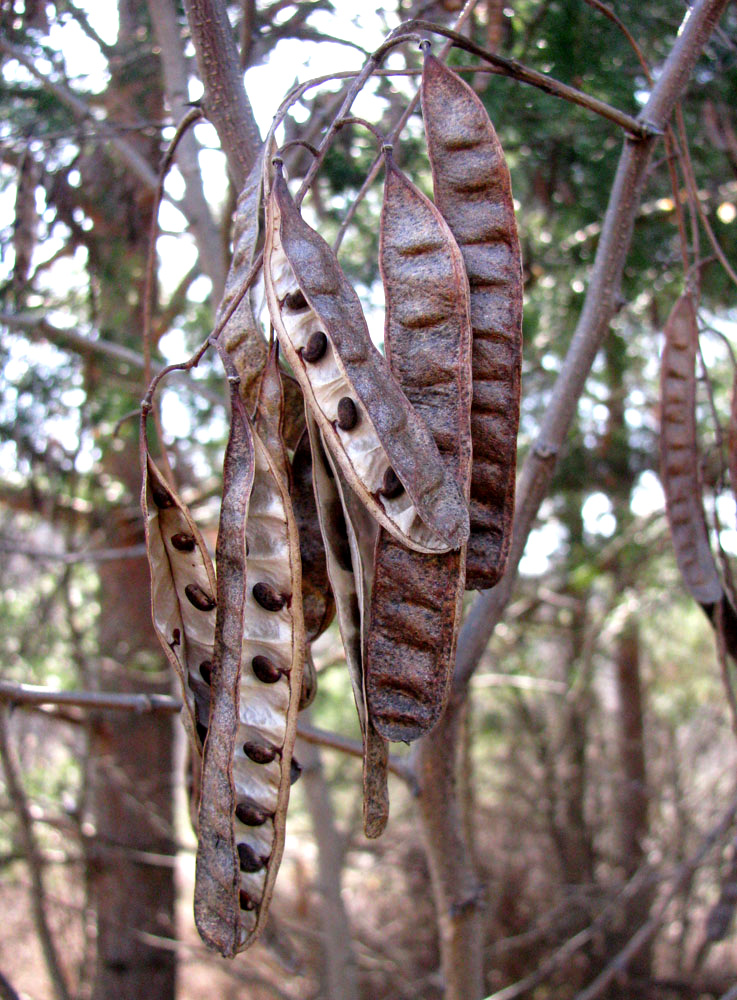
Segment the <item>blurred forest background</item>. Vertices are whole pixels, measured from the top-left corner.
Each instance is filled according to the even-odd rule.
[[[204,995],[259,1000],[422,1000],[463,995],[443,983],[440,942],[449,922],[432,891],[421,753],[400,746],[390,779],[391,815],[385,835],[371,843],[361,833],[360,762],[350,751],[359,731],[336,624],[315,645],[320,687],[308,724],[335,735],[334,746],[297,742],[303,777],[293,788],[284,859],[267,932],[252,950],[228,963],[203,949],[191,921],[194,839],[188,817],[183,730],[171,710],[100,710],[103,695],[174,694],[173,682],[151,628],[142,521],[135,410],[144,392],[143,285],[159,162],[177,123],[201,95],[193,14],[209,4],[171,0],[5,0],[0,9],[0,324],[0,676],[4,685],[0,716],[0,996],[51,1000],[183,1000]],[[474,912],[484,997],[687,999],[737,997],[737,751],[713,632],[679,581],[657,476],[658,363],[663,323],[685,281],[668,158],[661,140],[651,157],[619,296],[523,557],[509,603],[456,714],[459,837],[443,848],[481,887],[457,904]],[[226,279],[232,214],[239,187],[279,101],[295,79],[353,68],[403,19],[420,16],[451,26],[462,5],[452,0],[397,0],[373,11],[349,0],[245,0],[227,5],[245,84],[235,116],[245,126],[234,140],[203,121],[181,143],[160,214],[152,351],[154,368],[183,359],[208,336]],[[524,359],[520,459],[530,455],[583,305],[623,138],[612,122],[513,80],[479,70],[465,74],[486,104],[510,163],[525,269]],[[593,0],[478,0],[462,30],[480,44],[637,115],[652,86],[626,35]],[[699,204],[728,260],[737,261],[737,6],[730,4],[697,62],[682,103],[681,152],[688,143]],[[737,547],[735,504],[724,472],[737,313],[735,280],[720,263],[694,211],[685,218],[699,233],[702,344],[699,412],[706,504],[715,550],[720,536],[726,568]],[[164,434],[181,491],[213,546],[228,404],[219,362],[209,354],[194,372],[168,380],[160,401]],[[373,142],[346,128],[333,146],[306,207],[313,222],[332,240],[374,158]],[[364,299],[372,330],[382,337],[381,294],[376,266],[381,177],[357,211],[339,258]],[[613,6],[657,78],[687,10],[682,0],[620,1]],[[389,133],[417,88],[418,76],[380,76],[355,107]],[[285,135],[316,142],[338,106],[341,81],[309,92],[294,108]],[[97,694],[97,706],[24,704],[7,695],[18,682]],[[394,147],[399,162],[426,191],[432,190],[417,114]],[[393,69],[420,65],[416,45],[391,55]],[[292,177],[304,175],[311,158],[297,152],[289,164]],[[449,61],[466,67],[476,60],[455,50]]]

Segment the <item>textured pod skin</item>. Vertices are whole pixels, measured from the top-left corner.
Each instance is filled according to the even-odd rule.
[[[242,408],[234,426],[226,466],[223,513],[228,515],[220,531],[218,573],[222,599],[212,675],[212,707],[203,768],[195,894],[195,919],[203,939],[227,958],[251,945],[263,928],[284,845],[285,821],[292,775],[292,753],[301,694],[305,644],[301,599],[301,576],[297,530],[285,477],[286,461],[279,435],[281,418],[280,393],[272,355],[264,373],[254,427],[250,428],[253,451],[252,487],[243,511],[246,462],[237,426],[250,427]],[[258,600],[260,591],[277,596],[278,600]],[[257,429],[276,451],[268,450]]]
[[[448,470],[468,498],[471,470],[471,331],[468,287],[461,252],[437,209],[397,168],[387,154],[379,259],[386,299],[385,349],[394,375],[430,429]],[[385,739],[410,742],[424,734],[436,723],[447,701],[463,598],[465,546],[444,554],[423,554],[408,550],[380,529],[376,544],[366,667],[366,687],[369,715]]]
[[[194,585],[213,602],[216,591],[215,575],[205,543],[187,508],[164,478],[145,448],[146,467],[141,499],[151,580],[152,617],[154,629],[168,660],[174,668],[180,680],[186,713],[183,717],[194,745],[201,753],[202,735],[207,725],[209,712],[209,693],[202,679],[200,666],[211,660],[216,625],[215,604],[208,610],[203,610],[210,602],[200,602],[203,606],[198,608],[186,594],[187,588]],[[191,539],[192,546],[182,547],[182,538]]]
[[[363,665],[364,631],[363,624],[368,614],[368,591],[371,585],[371,552],[374,542],[375,530],[365,509],[355,497],[350,501],[349,487],[345,484],[341,493],[336,465],[332,464],[322,444],[319,429],[308,413],[307,422],[313,458],[313,476],[317,507],[324,539],[328,572],[335,597],[337,616],[362,734],[364,749],[363,772],[363,798],[364,832],[368,838],[376,838],[382,833],[388,819],[389,805],[387,782],[388,749],[385,740],[380,736],[367,712]],[[344,505],[347,499],[350,505],[355,518],[366,517],[357,532]],[[364,545],[359,545],[358,532],[364,535]]]
[[[702,487],[699,471],[695,413],[696,393],[695,363],[698,340],[696,311],[692,297],[686,293],[676,301],[665,327],[665,341],[661,360],[660,403],[660,474],[666,498],[666,511],[679,569],[685,584],[694,599],[703,605],[712,605],[721,600],[723,591],[709,543],[701,499]]]
[[[299,533],[302,570],[302,591],[306,638],[310,643],[324,632],[335,616],[335,602],[330,585],[325,552],[313,486],[312,457],[308,432],[306,428],[294,452],[291,468],[292,476],[292,502]]]
[[[480,99],[468,85],[429,52],[425,58],[422,86],[422,104],[436,203],[461,249],[469,282],[473,338],[472,355],[473,387],[472,418],[473,465],[470,502],[471,533],[466,556],[466,589],[492,588],[504,573],[511,543],[516,475],[516,445],[519,420],[522,343],[522,269],[509,174],[498,138]]]
[[[307,405],[315,415],[330,451],[336,458],[348,482],[379,523],[408,546],[423,551],[444,551],[462,544],[468,534],[468,510],[454,479],[448,477],[429,431],[408,402],[385,362],[370,340],[360,304],[327,243],[303,221],[291,197],[279,167],[268,199],[264,275],[269,312],[286,356],[304,392]],[[397,499],[381,495],[384,476],[391,467],[406,488]],[[346,399],[354,406],[358,424],[344,431],[339,425],[339,405]],[[311,337],[320,332],[326,336],[327,350],[317,354],[314,364],[303,359],[305,349],[312,356]],[[296,310],[288,304],[300,290],[306,305]]]

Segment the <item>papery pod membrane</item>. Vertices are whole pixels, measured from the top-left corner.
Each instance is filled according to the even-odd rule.
[[[312,466],[317,507],[324,539],[328,572],[335,599],[337,616],[364,744],[363,779],[364,832],[368,838],[378,837],[385,827],[389,812],[387,781],[388,748],[385,741],[376,730],[367,712],[363,668],[363,638],[362,621],[366,618],[372,566],[366,565],[365,550],[370,560],[376,529],[369,524],[362,525],[366,539],[362,548],[353,524],[349,524],[336,476],[337,464],[332,465],[324,448],[317,424],[308,413],[307,423],[312,453]],[[365,507],[354,498],[351,505],[357,519],[365,515]],[[349,497],[347,485],[342,494]]]
[[[492,588],[504,573],[511,544],[516,478],[516,446],[519,421],[522,348],[522,268],[509,173],[498,138],[480,99],[464,81],[431,54],[426,52],[422,85],[422,107],[433,179],[435,202],[461,249],[470,287],[473,390],[471,423],[473,459],[470,505],[471,532],[466,557],[466,589]]]
[[[299,533],[302,573],[302,587],[306,640],[311,643],[324,632],[332,621],[335,614],[335,602],[330,584],[325,551],[313,486],[312,456],[308,431],[306,427],[294,452],[291,465],[292,479],[291,497]]]
[[[448,471],[468,498],[471,470],[471,330],[468,287],[461,253],[439,211],[396,167],[389,153],[385,154],[386,175],[381,223],[379,264],[384,284],[386,306],[385,349],[394,376],[431,431]],[[376,544],[365,678],[369,715],[385,739],[410,742],[427,732],[438,721],[449,693],[465,583],[465,546],[443,554],[422,554],[407,549],[381,529]]]
[[[210,670],[216,623],[216,587],[215,576],[206,545],[187,507],[164,477],[149,454],[143,427],[142,433],[144,476],[141,498],[147,552],[151,578],[151,604],[154,629],[168,660],[175,670],[181,683],[185,712],[182,716],[197,752],[201,753],[209,715],[209,689],[202,675]]]
[[[225,779],[212,777],[213,788],[223,784],[218,800],[212,796],[212,835],[208,840],[203,830],[207,757],[214,734],[212,727],[206,744],[200,826],[195,904],[197,926],[206,941],[227,957],[253,944],[264,925],[283,849],[289,790],[297,766],[292,757],[302,685],[304,647],[299,542],[281,455],[274,458],[253,426],[249,428],[253,444],[253,481],[244,528],[231,558],[238,554],[234,580],[243,575],[247,582],[240,608],[235,597],[234,612],[241,615],[237,669],[229,677],[219,678],[219,662],[235,662],[232,651],[216,643],[211,728],[215,719],[218,690],[222,691],[228,743],[223,760],[213,756],[213,762],[227,773]],[[280,413],[273,405],[272,387],[262,385],[255,425],[267,441],[279,441]],[[235,734],[232,733],[233,705],[237,706]],[[241,408],[240,423],[249,424]]]
[[[699,466],[695,411],[696,401],[696,377],[695,364],[698,341],[698,330],[695,305],[690,294],[684,293],[675,303],[664,329],[665,339],[661,361],[660,400],[660,475],[666,499],[666,511],[678,566],[685,584],[694,599],[703,605],[713,605],[721,599],[723,591],[709,543],[702,501],[702,487]]]
[[[455,481],[448,477],[429,431],[408,402],[379,352],[372,344],[358,299],[326,242],[304,222],[290,196],[281,169],[278,165],[267,207],[264,273],[269,312],[286,356],[302,388],[306,401],[347,481],[377,521],[405,544],[420,551],[445,551],[463,543],[468,533],[468,510]],[[400,496],[386,496],[385,476],[395,474],[405,487]]]

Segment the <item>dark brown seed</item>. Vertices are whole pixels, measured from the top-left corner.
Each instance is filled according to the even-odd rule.
[[[238,803],[235,810],[235,817],[242,823],[249,826],[259,826],[264,824],[269,815],[269,813],[257,805],[255,801],[249,798]]]
[[[179,551],[190,552],[194,550],[196,544],[194,536],[185,532],[180,532],[171,536],[170,540],[173,547]]]
[[[254,586],[252,591],[254,598],[259,605],[266,610],[274,612],[281,610],[286,603],[286,598],[265,582],[258,582]]]
[[[290,762],[290,784],[293,785],[300,777],[302,772],[302,768],[296,759],[292,758]]]
[[[179,628],[174,628],[172,634],[172,639],[170,643],[170,647],[173,648],[180,645],[181,641],[181,632]]]
[[[389,467],[384,474],[383,483],[380,493],[389,499],[396,498],[404,492],[404,486],[397,476],[393,469]]]
[[[237,850],[239,858],[241,871],[249,873],[253,873],[259,871],[264,865],[263,861],[247,844],[241,843],[237,845]]]
[[[209,685],[211,684],[212,672],[212,661],[206,660],[200,664],[199,669],[200,674],[204,681]]]
[[[282,675],[282,671],[267,657],[262,655],[257,655],[252,660],[252,668],[257,679],[266,684],[272,684],[279,680]]]
[[[196,722],[196,730],[199,737],[204,746],[208,731],[208,727],[199,722]]]
[[[339,400],[337,411],[337,423],[339,428],[345,431],[353,429],[358,422],[359,416],[357,408],[353,400],[349,397],[344,397]]]
[[[252,898],[243,890],[240,890],[239,897],[239,905],[241,910],[248,911],[254,910],[256,905]]]
[[[290,293],[285,297],[284,304],[291,310],[296,311],[300,311],[308,308],[308,303],[301,289],[297,289],[296,291]]]
[[[262,764],[267,764],[272,762],[276,757],[278,752],[276,748],[267,744],[261,743],[254,741],[248,741],[243,744],[243,749],[246,756],[255,763]]]
[[[321,331],[317,331],[310,336],[305,346],[301,352],[301,356],[304,361],[313,364],[319,361],[325,355],[328,343],[326,334]]]
[[[216,606],[216,602],[214,598],[208,594],[197,584],[190,584],[185,587],[185,594],[192,605],[199,610],[204,611],[212,611]]]
[[[151,490],[152,496],[157,507],[164,509],[174,506],[174,500],[167,490],[155,482],[151,482]]]

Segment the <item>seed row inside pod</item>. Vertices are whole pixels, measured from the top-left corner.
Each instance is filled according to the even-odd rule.
[[[209,710],[209,692],[202,675],[209,670],[215,634],[215,576],[206,546],[186,506],[166,481],[146,450],[146,467],[142,496],[148,555],[151,575],[152,615],[154,629],[168,659],[175,668],[181,684],[192,740],[201,747],[205,737]]]
[[[468,510],[455,481],[447,475],[428,429],[407,400],[382,357],[371,342],[359,301],[325,241],[303,221],[289,194],[279,161],[267,205],[265,282],[270,315],[283,348],[330,449],[347,480],[379,523],[410,547],[423,551],[445,551],[462,543],[468,532]]]

